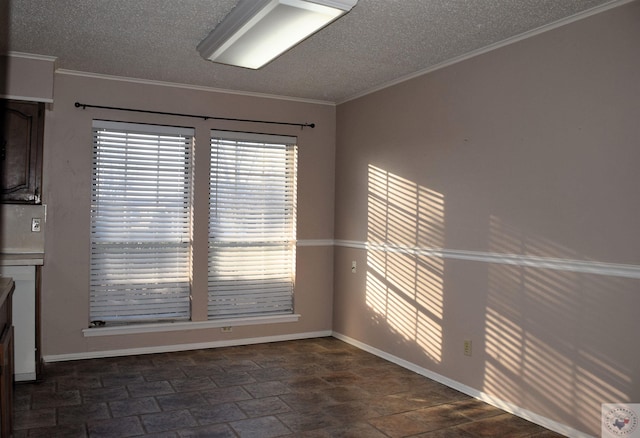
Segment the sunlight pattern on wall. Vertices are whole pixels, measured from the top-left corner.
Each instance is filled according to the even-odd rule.
[[[629,391],[634,386],[631,370],[621,368],[617,363],[627,363],[624,339],[630,329],[619,321],[628,321],[624,302],[631,303],[639,282],[635,279],[617,278],[549,269],[490,264],[486,319],[486,359],[484,391],[548,416],[560,413],[579,422],[575,427],[584,430],[599,430],[600,404],[608,402],[630,402],[632,395]],[[580,259],[575,253],[547,239],[531,236],[493,216],[490,219],[490,251],[498,253],[520,254],[561,259]],[[616,309],[611,300],[617,296],[622,307]],[[615,337],[607,337],[605,333],[616,333]]]
[[[366,303],[369,308],[386,321],[390,328],[409,342],[415,342],[434,362],[440,362],[442,346],[443,286],[444,263],[442,259],[416,255],[416,251],[421,247],[442,248],[444,240],[444,197],[440,194],[370,164],[368,179],[368,235]]]

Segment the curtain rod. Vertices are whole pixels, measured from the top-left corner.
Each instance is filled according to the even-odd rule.
[[[229,118],[209,116],[189,114],[166,112],[147,110],[125,108],[84,104],[79,102],[75,102],[75,107],[84,109],[89,108],[104,109],[122,111],[143,113],[175,116],[184,117],[199,118],[205,120],[217,120],[254,123],[270,124],[294,126],[298,126],[302,129],[306,127],[315,128],[315,123],[297,123],[283,122],[269,121],[245,119],[233,118]]]

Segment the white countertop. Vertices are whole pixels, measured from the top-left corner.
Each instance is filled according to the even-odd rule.
[[[0,253],[0,266],[38,266],[44,264],[44,253]]]

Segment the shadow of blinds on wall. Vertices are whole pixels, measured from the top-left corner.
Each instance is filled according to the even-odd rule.
[[[233,318],[293,313],[293,294],[295,274],[296,228],[296,201],[297,139],[292,137],[221,131],[211,131],[210,207],[209,236],[208,319]]]
[[[190,316],[190,231],[191,209],[190,200],[193,129],[185,128],[100,121],[93,121],[93,177],[91,215],[90,321],[126,323],[165,320],[187,320]]]

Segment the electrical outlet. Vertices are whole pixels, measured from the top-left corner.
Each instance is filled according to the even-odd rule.
[[[464,340],[464,355],[467,356],[472,356],[472,341],[470,340]]]
[[[31,227],[31,231],[34,232],[40,232],[41,230],[41,219],[39,218],[32,218]]]
[[[227,333],[232,332],[232,327],[222,327],[221,330],[223,333]]]
[[[357,268],[357,264],[355,260],[353,262],[352,260],[351,269],[351,273],[354,274],[356,273]]]

